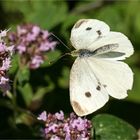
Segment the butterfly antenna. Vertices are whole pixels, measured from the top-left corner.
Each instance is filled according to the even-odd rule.
[[[50,64],[54,63],[62,58],[67,55],[71,55],[71,53],[66,53],[64,54],[59,57],[58,58],[58,59],[50,61],[49,64]]]
[[[71,49],[61,40],[55,35],[52,33],[50,34],[53,36],[62,44],[71,52]]]

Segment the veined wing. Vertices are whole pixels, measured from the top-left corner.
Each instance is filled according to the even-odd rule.
[[[72,106],[74,110],[77,115],[82,116],[87,115],[97,110],[103,106],[108,100],[109,98],[108,93],[104,86],[100,84],[100,83],[93,70],[89,66],[89,60],[86,60],[89,58],[83,59],[85,58],[79,59],[81,58],[77,58],[74,63],[71,70],[70,77],[70,99]],[[96,64],[95,66],[93,62],[92,64],[92,68],[96,67]]]
[[[71,31],[71,35],[70,39],[73,47],[77,49],[77,50],[82,49],[86,49],[98,39],[99,39],[99,35],[100,37],[105,36],[110,32],[110,29],[108,25],[102,21],[101,21],[94,19],[80,19],[80,20],[76,22],[76,23],[73,27]]]
[[[113,48],[115,49],[109,50],[107,53],[105,50],[105,53],[100,54],[96,57],[99,57],[107,59],[122,60],[126,58],[127,57],[128,57],[133,54],[134,50],[132,45],[130,41],[124,34],[117,32],[111,32],[106,36],[102,37],[94,42],[94,43],[89,46],[88,49],[93,51],[93,50],[95,51],[100,49],[100,47],[102,51],[103,46],[107,46],[107,45],[111,47],[112,46],[118,46]]]
[[[127,97],[127,90],[128,90],[132,89],[133,79],[133,73],[132,71],[126,63],[118,61],[100,59],[96,59],[91,57],[88,59],[88,63],[91,70],[95,73],[99,80],[101,85],[103,85],[106,89],[108,94],[115,98],[119,99],[123,99],[123,98]]]

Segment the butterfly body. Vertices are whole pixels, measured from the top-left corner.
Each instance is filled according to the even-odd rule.
[[[71,52],[72,57],[73,56],[77,56],[81,58],[86,57],[94,57],[94,56],[102,54],[108,52],[112,51],[114,48],[118,47],[118,44],[109,44],[104,46],[103,46],[93,51],[92,51],[88,49],[82,49],[74,51]]]
[[[87,115],[97,110],[106,104],[109,99],[109,95],[115,98],[120,99],[127,97],[127,90],[132,89],[133,79],[133,73],[127,64],[120,61],[133,54],[133,47],[131,43],[127,37],[123,34],[118,32],[112,32],[107,24],[101,21],[93,19],[81,19],[76,23],[72,29],[71,33],[71,37],[70,39],[73,46],[76,50],[72,51],[71,55],[77,57],[72,67],[70,74],[70,99],[72,106],[74,110],[77,115],[82,116]]]

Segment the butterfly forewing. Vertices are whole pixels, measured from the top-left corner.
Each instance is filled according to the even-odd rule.
[[[97,40],[98,40],[99,37],[104,36],[108,34],[110,29],[108,25],[105,23],[101,21],[93,19],[83,19],[81,20],[80,20],[75,24],[73,28],[72,27],[71,35],[70,39],[72,44],[74,48],[79,49],[85,49],[87,48],[93,43]]]
[[[133,79],[133,73],[132,71],[126,63],[118,61],[114,61],[101,59],[96,59],[91,57],[88,59],[88,63],[91,70],[94,71],[95,74],[98,78],[101,84],[101,85],[105,85],[106,91],[107,89],[108,94],[115,98],[119,99],[123,99],[123,98],[127,97],[127,90],[128,90],[132,89]]]
[[[92,44],[87,48],[90,50],[95,50],[101,48],[103,46],[109,45],[112,44],[116,44],[119,46],[117,47],[113,50],[113,52],[125,54],[123,55],[119,55],[113,58],[115,60],[122,60],[126,58],[127,57],[128,57],[133,54],[134,50],[132,44],[128,38],[123,34],[118,32],[110,32],[108,35],[101,38]],[[108,58],[109,60],[109,55]],[[112,60],[112,57],[111,58]]]

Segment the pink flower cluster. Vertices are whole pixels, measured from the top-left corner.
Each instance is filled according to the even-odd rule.
[[[41,30],[41,28],[39,26],[31,24],[26,24],[17,27],[17,31],[9,34],[9,40],[12,44],[16,44],[16,51],[20,54],[23,65],[24,64],[29,66],[29,68],[34,69],[38,68],[44,61],[45,59],[44,52],[46,52],[54,49],[57,43],[56,41],[52,41],[49,39],[50,35],[50,33],[46,30]]]
[[[7,36],[7,32],[5,29],[4,31],[0,31],[0,88],[3,93],[6,93],[10,88],[9,83],[9,79],[7,75],[7,71],[8,71],[11,65],[10,66],[11,62],[11,54],[12,56],[14,46],[10,46],[8,47],[5,42],[5,37]]]
[[[43,112],[39,115],[38,120],[43,120],[41,121],[45,122],[45,128],[43,130],[43,134],[46,140],[63,140],[61,139],[70,140],[89,140],[91,137],[91,132],[90,132],[92,127],[91,123],[92,122],[86,119],[87,118],[82,118],[77,116],[73,113],[70,114],[70,117],[66,118],[65,119],[64,114],[61,110],[59,113],[51,114],[49,113],[48,115],[45,110],[44,112]]]

